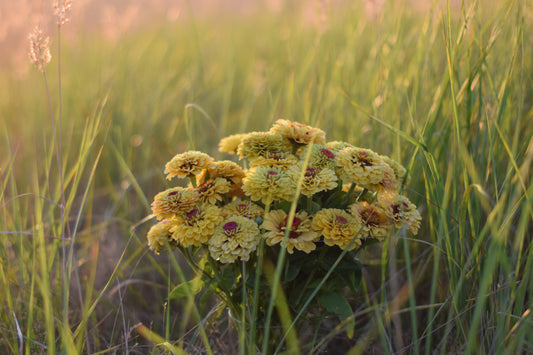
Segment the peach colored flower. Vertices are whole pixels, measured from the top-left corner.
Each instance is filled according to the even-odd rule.
[[[195,175],[199,175],[203,170],[209,168],[215,159],[204,153],[197,151],[189,151],[175,156],[165,165],[165,171],[168,181],[174,177],[184,178]]]
[[[156,195],[151,206],[154,214],[159,220],[167,218],[168,219],[172,218],[179,213],[186,212],[193,208],[195,204],[199,201],[199,197],[198,192],[193,189],[179,187],[175,187],[161,192]]]
[[[370,150],[356,147],[350,147],[340,150],[336,156],[337,173],[344,182],[353,182],[362,185],[373,184],[377,184],[384,179],[386,170],[391,168],[374,152]]]
[[[325,132],[319,129],[303,124],[293,121],[278,119],[270,130],[270,132],[279,133],[288,139],[298,144],[308,144],[312,142],[315,144],[325,144]]]
[[[148,243],[149,247],[155,254],[159,255],[161,250],[165,248],[165,244],[169,243],[171,247],[175,247],[176,245],[175,241],[172,238],[172,234],[170,230],[174,226],[169,220],[164,220],[151,227],[147,235]]]
[[[234,216],[242,216],[254,220],[258,217],[263,217],[264,209],[254,203],[250,201],[234,201],[222,207],[221,212],[224,218],[228,218]]]
[[[354,216],[363,227],[363,231],[362,233],[365,237],[367,235],[374,238],[382,238],[390,235],[392,225],[384,211],[376,206],[364,201],[362,202],[358,202],[353,204],[348,207],[350,214]]]
[[[248,135],[249,134],[234,134],[236,135],[231,135],[222,139],[219,144],[219,150],[220,152],[224,152],[232,154],[236,154],[237,150],[237,148],[242,141],[242,139]]]

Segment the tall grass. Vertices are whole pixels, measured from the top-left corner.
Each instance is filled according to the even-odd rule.
[[[533,191],[530,171],[533,158],[533,21],[531,4],[521,1],[501,0],[490,7],[483,2],[466,2],[460,7],[433,2],[430,11],[414,12],[405,3],[390,2],[377,19],[367,18],[360,4],[325,10],[325,21],[320,27],[291,11],[280,14],[259,13],[243,18],[196,19],[144,29],[113,44],[89,35],[61,48],[61,109],[56,101],[59,96],[58,69],[51,64],[46,70],[55,120],[62,111],[62,161],[59,165],[42,76],[35,70],[22,80],[6,72],[0,86],[1,146],[0,171],[0,300],[4,311],[0,312],[1,353],[149,352],[155,349],[190,353],[243,351],[244,334],[238,334],[231,320],[209,297],[171,299],[172,286],[193,276],[179,254],[158,257],[147,251],[145,235],[152,197],[167,185],[159,168],[176,153],[193,147],[218,157],[217,141],[228,134],[267,129],[276,118],[287,118],[319,126],[327,132],[329,140],[343,140],[387,154],[406,165],[412,177],[404,189],[421,211],[424,223],[416,239],[399,232],[379,249],[359,255],[366,268],[360,294],[353,296],[355,335],[349,340],[341,326],[327,322],[316,341],[300,345],[302,353],[335,349],[342,352],[433,353],[516,353],[533,351],[532,281]],[[70,237],[63,238],[61,216],[63,210]],[[70,276],[61,272],[61,265],[68,260]]]

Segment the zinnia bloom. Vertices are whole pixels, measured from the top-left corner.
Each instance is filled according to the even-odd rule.
[[[404,179],[406,175],[407,171],[404,166],[387,156],[381,155],[380,154],[380,158],[381,158],[393,169],[396,181],[403,182]]]
[[[392,168],[387,164],[383,171],[383,176],[382,180],[375,184],[370,183],[365,185],[365,188],[377,192],[392,191],[396,190],[398,185],[398,181]]]
[[[201,204],[187,212],[177,216],[175,220],[176,222],[174,228],[172,228],[173,235],[173,239],[185,247],[194,246],[201,246],[202,244],[206,244],[213,234],[217,225],[223,220],[219,208],[210,204]]]
[[[287,152],[267,152],[264,157],[260,156],[253,158],[249,159],[251,169],[252,168],[261,166],[266,167],[279,167],[285,169],[290,166],[296,164],[298,160],[297,157]]]
[[[344,210],[336,209],[323,209],[314,215],[312,228],[324,236],[324,243],[330,246],[337,245],[342,249],[346,249],[352,240],[356,238],[350,245],[349,250],[351,250],[361,245],[361,235],[357,235],[362,226],[355,218]]]
[[[214,234],[207,244],[212,258],[223,263],[233,263],[239,258],[244,261],[248,261],[251,253],[255,251],[260,239],[260,232],[257,224],[253,221],[241,216],[235,216],[227,219],[219,225]]]
[[[244,170],[239,165],[234,162],[227,160],[221,161],[216,161],[207,168],[199,177],[199,181],[204,181],[207,177],[212,180],[218,177],[221,177],[231,181],[232,183],[236,184],[240,184],[245,175]]]
[[[262,217],[264,213],[264,209],[254,203],[250,201],[234,201],[222,207],[221,212],[224,218],[228,218],[234,216],[242,216],[254,220],[258,217]]]
[[[326,146],[329,150],[333,151],[334,154],[336,154],[345,148],[351,147],[355,147],[347,142],[337,141],[326,142]]]
[[[159,255],[161,250],[165,248],[165,243],[167,242],[172,246],[170,247],[175,247],[176,245],[175,241],[171,238],[172,234],[170,230],[174,226],[169,220],[164,220],[151,227],[147,235],[148,243],[149,248],[156,254]]]
[[[200,184],[196,189],[199,194],[199,198],[200,202],[207,202],[212,204],[216,204],[216,202],[223,200],[222,195],[230,191],[230,182],[223,178],[218,178],[206,181]]]
[[[350,181],[362,185],[373,184],[377,184],[385,178],[385,170],[391,169],[376,153],[371,150],[355,147],[349,147],[341,150],[336,157],[339,177],[346,182]]]
[[[253,132],[246,135],[239,146],[237,152],[240,158],[241,159],[246,158],[250,160],[259,157],[263,157],[268,158],[268,154],[271,152],[290,152],[291,148],[290,142],[281,135],[276,133],[264,132]]]
[[[304,211],[296,213],[294,218],[287,238],[285,240],[285,234],[287,229],[288,217],[286,213],[282,210],[275,210],[266,214],[262,227],[267,231],[264,235],[267,245],[271,246],[281,242],[282,246],[287,248],[287,250],[291,255],[294,251],[294,248],[308,253],[316,249],[315,241],[319,239],[320,235],[315,231],[311,229],[312,223],[311,217]]]
[[[246,195],[251,197],[251,199],[255,201],[260,200],[266,204],[274,200],[291,200],[293,196],[295,188],[294,182],[289,177],[281,168],[273,167],[258,167],[249,170],[247,175],[243,182],[242,188]]]
[[[334,189],[337,185],[337,177],[332,169],[325,168],[320,170],[310,167],[308,167],[305,172],[300,194],[310,197],[319,192]],[[303,162],[289,168],[287,171],[288,176],[292,179],[295,184],[299,181],[303,166]]]
[[[176,155],[166,164],[165,169],[165,173],[168,174],[167,179],[169,180],[176,176],[181,178],[186,177],[193,175],[197,175],[201,173],[203,169],[206,169],[213,163],[214,159],[208,155],[202,152],[196,151],[189,151],[184,153]]]
[[[278,119],[270,130],[270,132],[279,133],[293,142],[297,144],[308,144],[312,142],[315,144],[325,144],[325,132],[317,128],[312,127],[307,125],[292,121],[282,119]]]
[[[378,194],[378,202],[384,209],[387,216],[392,220],[396,227],[400,228],[405,225],[407,227],[408,231],[415,235],[417,234],[421,223],[421,216],[416,207],[407,197],[394,193]]]
[[[199,201],[199,197],[198,192],[193,189],[179,187],[175,187],[161,192],[155,196],[154,201],[151,206],[154,214],[160,220],[165,218],[169,219],[180,213],[188,211]]]
[[[392,225],[384,211],[376,206],[363,201],[350,205],[348,209],[351,214],[362,224],[364,233],[362,234],[375,238],[385,237],[389,235],[391,230]]]
[[[220,152],[224,152],[232,154],[236,154],[237,148],[242,141],[243,138],[249,134],[234,134],[236,135],[231,135],[222,139],[219,144],[219,150]]]
[[[335,162],[335,154],[332,150],[328,149],[325,145],[318,144],[312,146],[308,166],[315,169],[320,170],[327,168],[334,170],[336,165]],[[305,147],[299,154],[300,159],[304,160],[307,154],[309,148]]]

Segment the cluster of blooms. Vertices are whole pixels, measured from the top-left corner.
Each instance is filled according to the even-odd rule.
[[[189,186],[171,188],[156,195],[151,209],[160,222],[152,227],[148,234],[149,247],[157,254],[168,244],[172,246],[207,246],[212,258],[222,263],[232,263],[238,260],[248,261],[263,237],[268,246],[279,244],[292,254],[295,249],[309,254],[319,245],[336,246],[342,249],[354,250],[367,238],[382,239],[390,235],[394,227],[403,228],[414,234],[418,232],[421,218],[414,204],[398,192],[399,185],[406,179],[406,169],[391,158],[380,155],[371,150],[353,146],[349,143],[336,141],[326,142],[324,132],[314,127],[286,120],[278,120],[269,131],[232,135],[221,140],[219,151],[234,154],[249,165],[247,170],[230,160],[216,161],[204,152],[192,151],[177,155],[166,164],[165,171],[169,180],[175,177],[189,179]],[[287,205],[297,200],[297,209],[293,218],[289,218]]]

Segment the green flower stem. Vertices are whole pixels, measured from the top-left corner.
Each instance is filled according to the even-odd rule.
[[[349,202],[351,197],[352,197],[356,184],[354,183],[352,183],[348,191],[345,196],[343,203],[343,205],[346,204],[346,206]]]
[[[312,214],[312,196],[306,196],[307,207],[305,208],[307,208],[307,212],[311,214]]]
[[[264,239],[262,236],[264,233],[264,229],[261,229],[261,237],[259,247],[257,263],[255,277],[253,297],[252,306],[252,313],[249,338],[250,339],[249,348],[249,354],[255,354],[255,335],[258,303],[259,299],[259,282],[261,274],[262,268],[264,250]],[[265,210],[264,215],[268,214],[271,206],[272,200],[268,199],[265,203]]]
[[[193,187],[196,188],[197,186],[196,176],[192,174],[190,174],[189,173],[188,178]]]
[[[369,190],[365,187],[359,196],[358,196],[356,201],[359,201],[368,191]]]

